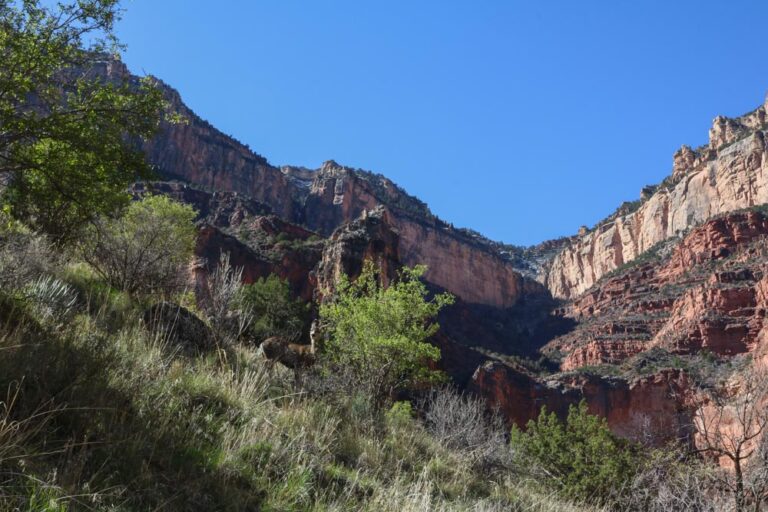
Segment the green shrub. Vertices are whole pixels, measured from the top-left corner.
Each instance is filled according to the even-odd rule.
[[[413,419],[414,415],[413,407],[409,401],[396,401],[389,410],[386,415],[387,422],[391,425],[396,427],[397,426],[405,425]]]
[[[439,374],[429,369],[428,364],[440,359],[440,350],[426,341],[438,330],[438,325],[431,322],[443,306],[453,303],[453,296],[442,293],[429,300],[427,288],[420,280],[426,269],[422,266],[403,269],[394,283],[385,289],[378,281],[377,270],[371,262],[366,262],[360,276],[352,283],[346,276],[342,277],[332,301],[320,306],[321,321],[330,334],[325,351],[327,360],[349,369],[357,384],[366,387],[377,402],[381,402],[391,395],[396,389],[439,380]]]
[[[148,196],[141,200],[131,203],[119,219],[101,219],[89,231],[80,244],[82,256],[104,280],[108,285],[133,295],[143,295],[160,294],[166,296],[182,290],[186,278],[184,272],[193,251],[196,235],[194,221],[196,214],[192,207],[176,202],[165,196]]]
[[[272,274],[266,278],[261,278],[250,284],[245,285],[240,289],[239,307],[250,312],[254,318],[249,330],[257,341],[261,341],[270,336],[279,336],[293,340],[297,339],[301,334],[308,315],[309,305],[293,298],[287,281],[281,279],[276,275]]]
[[[525,432],[514,426],[511,433],[511,445],[540,468],[558,490],[569,498],[603,502],[609,499],[614,491],[620,488],[631,479],[639,461],[636,447],[612,434],[605,419],[588,413],[586,402],[582,401],[578,406],[571,406],[565,424],[553,413],[548,413],[544,407],[537,420],[530,421]]]

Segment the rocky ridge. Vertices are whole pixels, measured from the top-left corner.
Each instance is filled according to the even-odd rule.
[[[568,370],[603,364],[617,364],[656,346],[677,354],[694,354],[704,350],[720,356],[730,356],[746,352],[754,348],[762,330],[766,311],[765,292],[765,263],[768,257],[768,217],[761,211],[741,211],[715,218],[694,229],[665,254],[659,252],[634,265],[615,272],[571,302],[561,313],[579,322],[575,330],[552,341],[544,348],[545,352],[557,352],[563,355],[561,369]]]
[[[170,110],[179,114],[184,120],[178,123],[164,122],[157,136],[142,145],[148,159],[161,177],[186,183],[203,191],[236,193],[268,206],[272,213],[290,223],[301,226],[327,237],[341,226],[380,206],[385,206],[391,213],[394,223],[401,233],[401,247],[403,263],[410,265],[421,263],[429,267],[427,276],[429,280],[470,302],[503,308],[514,306],[529,286],[530,278],[523,278],[507,252],[483,237],[470,236],[435,217],[424,203],[381,175],[340,165],[333,161],[326,162],[317,170],[288,166],[276,167],[241,143],[217,130],[187,107],[176,90],[158,80],[165,94]],[[125,65],[116,60],[106,60],[97,71],[111,78],[134,80]],[[477,286],[477,279],[484,279],[491,286]]]

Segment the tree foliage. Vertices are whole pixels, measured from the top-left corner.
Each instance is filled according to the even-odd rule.
[[[327,359],[350,370],[359,383],[370,386],[374,397],[379,400],[389,397],[395,389],[433,380],[440,374],[429,369],[428,365],[440,359],[440,350],[426,341],[440,328],[433,320],[443,306],[453,303],[453,297],[446,293],[437,295],[430,299],[427,287],[419,280],[426,270],[424,266],[403,269],[393,284],[386,288],[380,285],[375,266],[367,261],[360,276],[354,282],[343,276],[332,301],[320,306],[321,323],[327,328],[329,336],[325,350]]]
[[[11,1],[0,0],[0,183],[4,183],[3,207],[32,225],[63,239],[71,237],[84,222],[125,205],[129,199],[124,189],[131,182],[151,174],[137,143],[154,133],[162,116],[163,104],[162,94],[149,78],[138,81],[104,71],[116,62],[113,56],[120,48],[111,30],[120,13],[117,0],[70,0],[50,9],[38,0]]]
[[[140,201],[131,202],[121,217],[114,219],[97,219],[81,243],[82,256],[109,285],[134,295],[160,294],[166,296],[178,291],[183,286],[185,278],[184,271],[193,251],[196,235],[194,220],[196,213],[192,207],[174,201],[165,196],[148,196]]]
[[[548,413],[544,406],[538,418],[529,422],[525,432],[514,426],[511,433],[511,445],[535,463],[563,494],[571,498],[601,502],[609,498],[613,491],[618,490],[631,479],[638,462],[636,449],[627,441],[618,438],[611,433],[605,419],[588,413],[586,402],[582,401],[578,406],[571,405],[565,424],[553,413]]]
[[[308,315],[308,305],[299,300],[293,298],[287,281],[273,274],[265,278],[260,278],[254,282],[243,286],[240,295],[241,308],[251,312],[253,319],[250,329],[252,335],[257,341],[261,341],[271,336],[279,336],[293,341],[300,337]]]

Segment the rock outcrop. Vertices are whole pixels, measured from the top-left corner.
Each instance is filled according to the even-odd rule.
[[[380,282],[387,287],[402,265],[399,246],[400,238],[398,233],[392,225],[390,213],[384,207],[378,207],[370,212],[366,212],[358,219],[336,230],[327,243],[316,273],[318,284],[319,298],[331,294],[342,275],[355,277],[360,274],[365,261],[371,261],[378,267]]]
[[[511,424],[523,427],[531,420],[537,418],[543,406],[563,418],[567,415],[568,408],[584,399],[590,412],[605,417],[612,431],[620,436],[658,446],[679,438],[681,432],[691,432],[693,395],[694,391],[685,372],[678,370],[665,370],[653,375],[631,381],[623,378],[580,374],[565,374],[546,379],[535,378],[524,371],[499,362],[487,362],[475,371],[469,388],[487,398],[491,406],[497,408]]]
[[[173,350],[177,350],[185,354],[195,354],[208,351],[215,348],[214,336],[210,328],[200,319],[184,307],[168,302],[161,302],[151,306],[144,311],[142,318],[144,324],[156,338]]]
[[[303,244],[293,245],[280,242],[276,244],[267,252],[260,249],[255,249],[234,236],[230,235],[218,228],[208,225],[202,225],[199,231],[194,254],[200,258],[200,264],[196,268],[196,277],[199,283],[203,283],[209,273],[213,271],[222,253],[229,254],[231,266],[243,269],[243,279],[245,283],[251,283],[261,278],[265,278],[273,274],[288,281],[293,294],[305,300],[312,300],[316,284],[313,278],[313,271],[320,260],[322,244]],[[199,289],[205,289],[203,284]]]
[[[576,238],[552,261],[546,280],[548,286],[554,296],[561,298],[577,297],[597,282],[602,276],[632,261],[658,243],[679,235],[717,215],[768,202],[768,148],[765,135],[767,103],[751,113],[736,119],[717,117],[710,132],[709,144],[695,150],[685,146],[675,154],[673,173],[650,197],[633,205],[634,211],[618,212],[589,232]]]

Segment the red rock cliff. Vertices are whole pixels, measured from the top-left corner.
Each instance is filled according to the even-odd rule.
[[[563,354],[562,370],[570,370],[584,366],[619,363],[655,346],[680,354],[694,354],[703,349],[722,356],[730,356],[754,350],[765,322],[764,270],[768,256],[768,217],[762,213],[753,211],[734,213],[711,220],[700,226],[675,245],[671,243],[667,255],[659,254],[602,280],[565,308],[563,313],[579,322],[575,330],[550,342],[544,351]]]
[[[751,113],[736,119],[717,117],[710,132],[709,144],[695,150],[685,147],[675,154],[673,174],[635,209],[628,212],[620,211],[590,232],[578,237],[552,261],[546,280],[548,286],[554,296],[564,298],[576,297],[596,283],[603,275],[633,260],[656,244],[681,233],[719,214],[768,202],[768,149],[765,136],[767,103]]]

